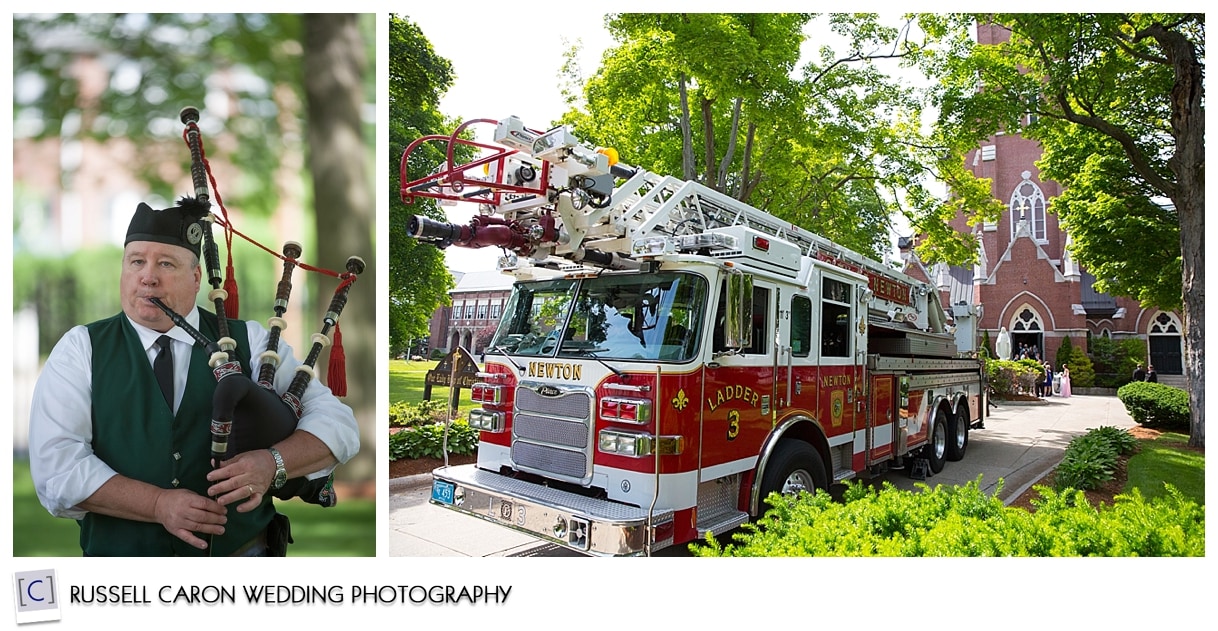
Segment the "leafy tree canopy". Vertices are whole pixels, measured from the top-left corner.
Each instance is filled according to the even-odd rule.
[[[941,218],[955,211],[926,185],[934,178],[950,180],[971,200],[994,212],[986,187],[948,157],[950,146],[922,134],[920,102],[914,89],[899,82],[877,65],[883,59],[915,58],[922,50],[907,22],[899,27],[885,26],[876,14],[832,14],[822,19],[841,42],[837,50],[826,44],[807,60],[809,25],[820,17],[809,14],[611,14],[605,22],[619,44],[605,53],[602,63],[561,121],[574,127],[582,139],[617,148],[625,161],[653,171],[693,179],[877,259],[887,250],[892,213],[903,212],[917,228],[925,224],[943,234],[944,255],[968,261],[972,245],[943,229]]]
[[[429,244],[421,244],[408,235],[406,229],[410,216],[417,214],[445,221],[444,213],[430,200],[416,200],[408,206],[401,199],[401,161],[404,151],[410,143],[430,134],[447,134],[455,125],[439,111],[439,100],[455,79],[450,61],[437,55],[420,28],[403,16],[391,15],[389,27],[389,112],[390,166],[389,275],[390,298],[389,326],[391,355],[403,352],[411,339],[427,335],[429,319],[437,308],[448,301],[448,292],[453,286],[452,276],[447,269],[443,252]],[[411,179],[427,173],[444,161],[445,143],[427,142],[411,153],[407,170]]]

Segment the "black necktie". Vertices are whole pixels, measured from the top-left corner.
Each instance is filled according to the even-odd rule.
[[[173,373],[173,363],[170,337],[164,335],[157,339],[156,345],[161,348],[154,360],[153,366],[154,372],[162,393],[171,410],[173,409],[174,400]]]

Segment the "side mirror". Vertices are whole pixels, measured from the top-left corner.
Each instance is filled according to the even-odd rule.
[[[737,350],[751,346],[752,323],[753,276],[736,270],[730,270],[727,277],[726,316],[726,321],[724,325],[724,343],[727,348]]]

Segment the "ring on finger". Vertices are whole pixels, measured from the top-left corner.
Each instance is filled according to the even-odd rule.
[[[247,485],[247,490],[249,491],[249,495],[251,498],[254,494],[254,491],[252,487],[252,485]]]

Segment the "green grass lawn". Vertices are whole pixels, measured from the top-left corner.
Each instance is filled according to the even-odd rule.
[[[296,557],[370,557],[376,554],[376,509],[374,500],[340,498],[338,504],[331,508],[323,508],[297,500],[276,502],[276,508],[290,518],[294,543],[289,546],[288,555]],[[41,506],[34,492],[28,461],[14,460],[13,468],[13,557],[51,556],[76,557],[81,555],[78,524],[73,520],[53,517]]]
[[[1176,433],[1165,433],[1154,440],[1142,440],[1140,452],[1131,457],[1127,464],[1126,492],[1137,487],[1144,497],[1148,498],[1166,495],[1165,482],[1172,484],[1186,497],[1204,506],[1205,500],[1204,479],[1205,461],[1204,454],[1187,448],[1188,436]]]

